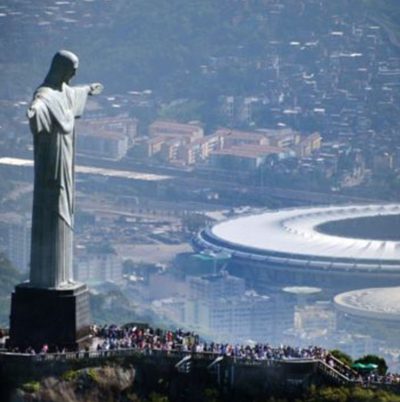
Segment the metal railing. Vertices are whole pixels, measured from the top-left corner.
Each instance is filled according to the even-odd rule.
[[[345,384],[356,383],[357,381],[351,378],[340,372],[333,367],[328,364],[324,361],[319,359],[317,368],[323,373],[329,376],[335,383],[340,384]]]
[[[123,348],[117,349],[91,351],[61,352],[59,353],[40,353],[36,354],[7,352],[0,352],[0,356],[11,358],[22,359],[39,362],[44,361],[59,361],[72,360],[95,359],[105,359],[113,357],[146,356],[173,359],[181,359],[189,355],[194,360],[199,360],[212,361],[221,356],[232,364],[236,365],[257,366],[270,366],[283,362],[287,363],[294,362],[298,363],[303,362],[318,362],[317,358],[294,358],[282,359],[276,358],[256,359],[249,357],[245,357],[226,355],[216,352],[209,352],[185,351],[178,349],[166,350],[160,349]]]
[[[338,385],[353,385],[360,384],[368,387],[385,388],[389,388],[397,392],[400,388],[400,382],[385,383],[372,380],[367,383],[360,378],[357,372],[339,360],[331,356],[328,358],[333,360],[334,364],[333,366],[327,363],[325,359],[318,357],[301,358],[297,357],[287,358],[275,358],[257,359],[247,356],[243,357],[226,355],[215,352],[200,352],[175,349],[171,350],[131,348],[91,351],[84,351],[53,353],[44,353],[34,354],[0,351],[0,360],[11,360],[24,364],[31,363],[62,362],[82,360],[105,360],[111,358],[121,358],[133,356],[140,358],[146,357],[158,359],[163,358],[169,360],[176,366],[177,362],[196,361],[200,361],[205,363],[207,367],[212,367],[223,362],[228,365],[238,367],[270,367],[288,364],[315,363],[318,371],[322,374],[328,377]]]

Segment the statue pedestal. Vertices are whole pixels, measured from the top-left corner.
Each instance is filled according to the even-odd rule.
[[[18,347],[23,352],[29,345],[39,350],[46,343],[52,351],[55,347],[60,348],[75,349],[89,338],[90,317],[89,296],[88,288],[85,284],[77,283],[70,287],[57,289],[34,288],[26,284],[17,285],[12,295],[10,323],[10,335],[9,346]]]

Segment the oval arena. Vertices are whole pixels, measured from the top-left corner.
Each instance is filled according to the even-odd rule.
[[[400,204],[384,204],[382,205],[365,205],[313,207],[281,210],[243,216],[223,221],[201,231],[193,240],[194,250],[215,253],[226,252],[232,255],[227,268],[232,274],[246,278],[248,285],[260,291],[285,286],[316,286],[333,291],[382,286],[400,285]]]

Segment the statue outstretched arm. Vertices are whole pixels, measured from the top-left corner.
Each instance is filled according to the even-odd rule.
[[[90,89],[89,90],[89,95],[98,95],[102,92],[104,88],[102,84],[100,83],[93,83],[89,85]]]
[[[103,89],[103,85],[99,83],[92,83],[92,84],[81,86],[70,87],[70,91],[72,89],[73,93],[72,98],[73,112],[75,117],[80,117],[83,113],[86,103],[88,95],[97,95],[101,93]]]

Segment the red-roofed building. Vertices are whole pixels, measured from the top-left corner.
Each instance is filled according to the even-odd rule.
[[[253,132],[249,132],[234,130],[232,130],[225,128],[217,130],[214,134],[215,136],[219,136],[223,138],[223,147],[226,148],[233,146],[246,145],[269,145],[269,142],[265,135]]]
[[[243,145],[241,146],[236,146],[212,152],[210,159],[210,164],[218,168],[228,169],[232,168],[239,169],[246,169],[251,170],[257,168],[265,162],[268,156],[272,155],[276,155],[283,158],[287,153],[287,150],[278,147]]]
[[[79,134],[78,137],[77,153],[101,157],[109,159],[118,160],[122,158],[126,155],[128,148],[128,138],[126,135],[116,132],[103,131],[87,132],[88,131]]]
[[[186,124],[167,121],[162,121],[158,120],[153,123],[149,126],[149,135],[152,137],[160,136],[171,137],[180,137],[180,138],[184,137],[188,138],[190,142],[194,141],[204,136],[204,131],[202,127],[198,125],[190,124]]]

